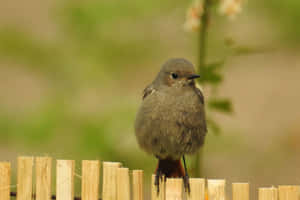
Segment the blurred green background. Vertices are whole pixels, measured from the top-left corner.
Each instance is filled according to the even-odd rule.
[[[134,134],[133,125],[144,87],[151,82],[163,62],[172,57],[184,57],[197,64],[197,34],[184,32],[183,26],[190,1],[168,0],[138,1],[118,0],[84,1],[29,0],[25,1],[2,0],[0,9],[0,160],[11,160],[14,164],[17,155],[48,155],[58,159],[77,159],[76,173],[80,173],[80,159],[97,159],[122,162],[126,166],[132,169],[144,169],[148,178],[155,168],[156,160],[139,149]],[[219,89],[220,94],[231,98],[235,111],[230,115],[214,115],[223,130],[219,136],[209,132],[204,149],[203,166],[203,175],[208,178],[226,178],[228,182],[237,181],[250,181],[254,195],[254,187],[278,184],[299,184],[300,154],[300,114],[299,110],[300,94],[300,0],[271,1],[249,0],[244,4],[242,13],[233,21],[218,15],[211,17],[209,34],[209,60],[214,60],[218,57],[227,57],[230,52],[224,46],[224,40],[229,38],[242,47],[247,47],[243,53],[232,56],[226,60],[224,82]],[[263,49],[253,53],[250,48]],[[191,167],[191,158],[188,163]]]

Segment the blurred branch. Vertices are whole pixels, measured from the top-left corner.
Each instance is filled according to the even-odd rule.
[[[209,20],[210,12],[210,7],[211,3],[210,0],[203,0],[203,14],[200,19],[200,23],[201,25],[199,33],[199,60],[198,71],[199,73],[203,67],[204,69],[206,60],[205,61],[206,54],[207,48],[206,50],[207,40],[207,32]],[[200,177],[202,174],[202,167],[201,169],[202,164],[203,150],[201,150],[196,154],[195,163],[195,177]]]
[[[200,71],[202,67],[206,66],[205,65],[206,50],[206,46],[207,30],[209,21],[210,9],[210,4],[211,4],[210,0],[204,0],[203,3],[203,14],[200,19],[201,23],[200,21],[201,27],[199,33],[199,60],[198,71]]]

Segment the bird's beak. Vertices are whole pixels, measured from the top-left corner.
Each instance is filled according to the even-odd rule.
[[[201,76],[196,74],[192,74],[187,77],[189,80],[195,79],[200,77]]]

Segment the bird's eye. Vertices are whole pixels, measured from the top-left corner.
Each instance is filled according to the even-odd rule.
[[[173,79],[177,79],[178,78],[178,74],[174,73],[171,73],[171,75]]]

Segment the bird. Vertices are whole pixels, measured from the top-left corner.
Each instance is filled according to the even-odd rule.
[[[159,192],[159,180],[163,177],[178,177],[183,178],[185,191],[190,192],[189,178],[186,165],[185,155],[195,154],[204,143],[205,138],[207,131],[205,112],[204,97],[202,92],[196,85],[195,79],[201,77],[195,71],[193,64],[184,58],[171,58],[164,63],[156,77],[143,91],[142,102],[136,116],[134,128],[138,144],[144,151],[153,155],[158,159],[158,164],[155,173],[155,184],[157,187],[157,192]],[[181,159],[183,160],[184,168],[182,167]]]

